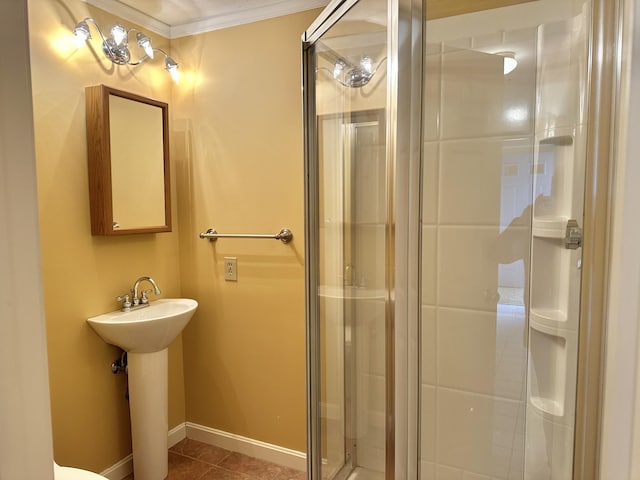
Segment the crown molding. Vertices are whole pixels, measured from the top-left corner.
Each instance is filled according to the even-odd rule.
[[[249,23],[317,8],[323,8],[328,4],[328,0],[284,0],[254,8],[204,18],[180,25],[169,25],[143,12],[124,4],[117,0],[83,0],[87,3],[127,20],[137,24],[150,31],[170,39],[193,35]]]
[[[166,38],[171,38],[171,26],[147,14],[122,3],[116,0],[84,0],[85,3],[92,5],[105,11],[134,23],[152,32],[160,35]]]
[[[328,0],[285,0],[275,4],[267,5],[246,10],[239,10],[230,14],[219,15],[182,25],[171,26],[171,38],[176,38],[203,33],[216,30],[245,24],[309,10],[316,8],[321,8],[327,6]]]

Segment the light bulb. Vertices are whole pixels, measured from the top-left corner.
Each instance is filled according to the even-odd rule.
[[[111,34],[116,44],[116,45],[120,45],[126,37],[127,36],[127,32],[125,28],[125,27],[120,24],[115,24],[111,29]]]
[[[168,71],[172,78],[176,83],[178,82],[180,77],[180,73],[178,69],[178,65],[174,60],[167,56],[165,62],[165,67],[167,71]]]
[[[340,77],[346,65],[345,61],[341,59],[337,59],[334,65],[333,75],[335,79],[336,78]]]
[[[84,20],[77,24],[73,31],[77,48],[81,48],[87,40],[91,38],[89,28],[87,23]]]
[[[151,43],[150,39],[139,32],[137,34],[137,42],[140,47],[144,50],[146,55],[153,60],[154,56],[154,50],[151,44]]]
[[[373,70],[373,66],[372,59],[368,56],[363,56],[360,62],[360,65],[362,69],[363,70],[369,74],[372,74]]]

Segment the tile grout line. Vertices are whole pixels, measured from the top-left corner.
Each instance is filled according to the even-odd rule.
[[[182,453],[174,452],[176,451],[169,450],[169,452],[182,457],[202,463],[207,465],[219,467],[221,463],[229,457],[233,452],[229,451],[227,451],[226,455],[217,463],[211,463],[196,457],[190,456],[186,454]]]
[[[226,455],[216,463],[210,463],[201,459],[173,451],[170,450],[173,454],[189,460],[199,462],[210,467],[203,474],[193,480],[201,480],[215,470],[219,470],[242,477],[243,480],[261,480],[260,477],[247,473],[229,469],[220,465],[232,455],[233,451],[227,451]],[[253,458],[252,456],[247,458]]]
[[[217,462],[213,463],[204,459],[191,456],[181,451],[175,451],[172,446],[168,451],[169,454],[187,461],[191,463],[194,462],[202,465],[207,468],[198,477],[192,477],[193,480],[202,480],[206,478],[210,475],[214,474],[213,478],[217,478],[214,473],[218,472],[231,475],[238,480],[267,480],[262,476],[256,475],[253,473],[230,469],[222,465],[227,459],[235,453],[247,458],[260,461],[266,464],[273,464],[271,462],[265,461],[248,455],[242,454],[218,447],[226,453]],[[280,472],[276,472],[272,480],[284,480],[285,477],[289,479],[289,473]],[[167,478],[171,478],[172,468],[170,466]],[[133,478],[133,473],[126,478],[128,480]],[[275,466],[282,467],[276,463]],[[271,475],[267,478],[271,479]]]
[[[208,464],[206,465],[209,465],[209,469],[204,472],[203,473],[203,474],[195,479],[193,480],[200,480],[204,478],[207,475],[212,472],[215,467],[215,466]],[[190,458],[188,457],[184,456],[187,458]]]

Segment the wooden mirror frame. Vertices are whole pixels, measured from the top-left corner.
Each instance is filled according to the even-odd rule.
[[[131,93],[119,90],[103,85],[85,87],[86,111],[87,145],[91,227],[91,235],[104,235],[115,236],[133,234],[168,232],[172,231],[171,220],[170,174],[169,149],[168,104]],[[162,109],[164,170],[164,202],[165,224],[156,226],[133,228],[114,228],[110,131],[110,122],[109,99],[111,95],[116,96],[150,105],[156,106]]]

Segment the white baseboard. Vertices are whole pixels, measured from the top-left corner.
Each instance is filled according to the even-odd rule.
[[[171,429],[168,433],[168,447],[170,448],[186,438],[187,434],[185,433],[187,432],[186,427],[186,423],[182,423]]]
[[[100,473],[103,476],[110,480],[121,480],[125,478],[133,472],[133,457],[131,453],[129,455],[112,466]]]
[[[188,422],[186,424],[186,437],[222,448],[247,455],[277,464],[304,471],[306,470],[306,453],[298,451],[241,436],[234,434]]]
[[[168,432],[168,443],[169,449],[184,439],[188,438],[267,461],[280,465],[304,471],[306,470],[306,454],[301,452],[245,437],[189,422],[185,422],[175,427]],[[122,480],[133,472],[133,459],[131,454],[126,457],[111,467],[100,473],[109,480]]]
[[[125,478],[133,472],[133,457],[131,453],[128,456],[99,474],[110,480],[121,480]],[[181,441],[186,437],[186,423],[181,423],[168,432],[168,447],[170,448]]]

